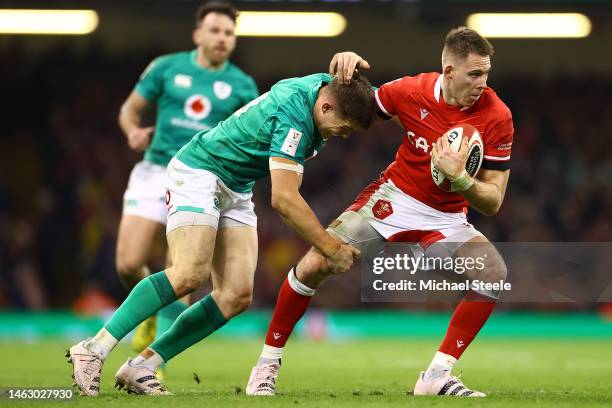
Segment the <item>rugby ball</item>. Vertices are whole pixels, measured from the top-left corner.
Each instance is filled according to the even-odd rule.
[[[472,125],[465,123],[451,127],[443,136],[448,138],[451,150],[458,152],[461,146],[463,138],[467,139],[468,145],[468,152],[466,164],[466,171],[471,176],[475,176],[478,172],[481,166],[483,158],[483,143],[479,131]],[[451,183],[442,172],[437,169],[431,160],[431,174],[435,185],[443,191],[451,191]]]

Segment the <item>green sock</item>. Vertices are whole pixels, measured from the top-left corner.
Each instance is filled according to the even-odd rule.
[[[126,299],[119,307],[105,326],[105,328],[115,339],[120,340],[140,323],[150,316],[154,314],[161,308],[171,303],[177,299],[174,291],[164,271],[161,271],[142,280],[134,287]]]
[[[161,337],[172,325],[179,315],[186,310],[190,306],[179,300],[177,300],[172,303],[164,307],[157,312],[156,329],[156,339]]]
[[[180,314],[186,310],[190,306],[179,300],[177,300],[172,303],[159,310],[157,314],[156,325],[156,334],[155,339],[159,339],[169,329]],[[162,364],[161,368],[164,368],[166,364]]]
[[[193,304],[178,317],[170,328],[160,337],[155,340],[150,347],[162,357],[165,363],[172,358],[196,343],[205,338],[224,325],[227,321],[219,309],[211,295],[207,295],[205,298]]]

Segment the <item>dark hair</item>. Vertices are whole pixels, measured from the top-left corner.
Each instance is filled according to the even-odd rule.
[[[445,39],[444,48],[445,49],[452,54],[462,59],[467,58],[470,53],[474,53],[480,56],[491,56],[495,53],[493,47],[489,41],[474,30],[463,26],[461,26],[450,30]]]
[[[371,125],[375,115],[374,94],[369,80],[363,75],[356,74],[350,82],[346,84],[341,84],[335,79],[328,85],[332,95],[336,102],[336,108],[340,116],[362,129],[367,129]]]
[[[195,15],[195,19],[196,27],[199,27],[207,14],[212,13],[216,13],[223,14],[229,17],[235,24],[239,11],[234,6],[229,3],[219,2],[214,1],[203,4],[198,8]]]

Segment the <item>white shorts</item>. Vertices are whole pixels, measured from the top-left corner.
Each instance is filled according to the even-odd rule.
[[[330,230],[347,242],[355,244],[365,242],[369,242],[373,244],[377,241],[418,243],[424,249],[436,242],[442,242],[453,243],[457,248],[466,242],[482,234],[468,222],[465,213],[446,213],[430,207],[406,194],[396,187],[391,180],[380,180],[365,188],[350,207],[330,226]]]
[[[135,165],[130,175],[128,185],[123,198],[123,215],[134,215],[154,221],[161,224],[166,224],[167,214],[167,210],[165,201],[166,191],[165,187],[166,175],[166,168],[162,166],[143,160]]]
[[[173,157],[168,166],[166,188],[166,202],[168,213],[166,233],[183,226],[207,225],[216,228],[243,226],[257,227],[257,218],[254,211],[254,204],[251,199],[252,193],[238,193],[229,189],[219,177],[210,171],[192,168]]]

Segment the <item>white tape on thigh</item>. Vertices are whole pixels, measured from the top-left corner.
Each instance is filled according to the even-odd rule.
[[[172,213],[168,216],[168,220],[166,228],[166,234],[177,228],[187,226],[209,226],[218,229],[219,219],[215,215],[209,214],[205,214],[187,211],[180,211]]]
[[[269,160],[269,166],[270,170],[279,170],[279,169],[291,171],[295,172],[301,175],[304,171],[304,167],[301,165],[297,163],[293,164],[276,161],[271,158]]]

